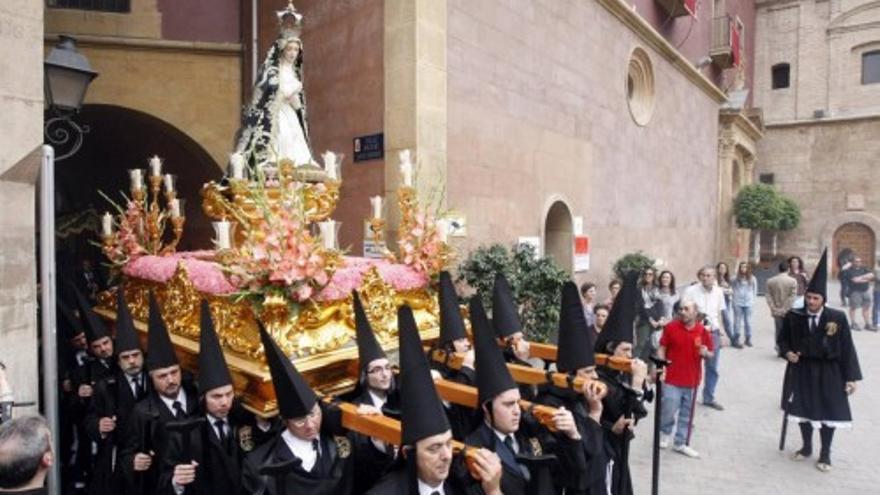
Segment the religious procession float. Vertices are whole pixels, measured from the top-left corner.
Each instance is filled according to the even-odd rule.
[[[116,317],[115,291],[122,289],[138,328],[146,340],[149,293],[155,294],[184,368],[195,369],[199,350],[199,310],[202,299],[209,302],[214,323],[239,395],[247,408],[260,415],[273,415],[277,408],[257,324],[263,324],[315,390],[332,394],[354,384],[357,354],[351,291],[357,290],[379,341],[386,350],[397,349],[397,307],[405,303],[413,309],[423,340],[437,337],[438,303],[432,283],[453,255],[446,241],[446,225],[428,205],[420,204],[414,180],[415,166],[408,150],[400,152],[400,185],[395,193],[399,221],[395,253],[386,247],[383,197],[371,197],[372,217],[366,221],[379,257],[353,257],[340,250],[337,239],[339,224],[333,219],[342,181],[341,155],[326,151],[317,162],[309,143],[306,101],[302,83],[302,17],[291,4],[278,14],[280,33],[264,59],[226,176],[201,187],[201,208],[214,222],[214,248],[190,252],[175,250],[185,228],[184,198],[178,197],[173,174],[163,174],[161,158],[149,158],[147,169],[130,169],[130,191],[102,219],[102,245],[104,254],[121,277],[120,287],[100,294],[97,312],[111,321]]]

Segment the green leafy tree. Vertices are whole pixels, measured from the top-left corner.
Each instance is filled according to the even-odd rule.
[[[479,292],[488,311],[490,310],[495,274],[501,271],[509,281],[519,308],[519,312],[527,339],[540,342],[547,342],[558,326],[559,314],[559,303],[562,284],[569,279],[569,275],[558,267],[550,257],[538,257],[533,246],[527,245],[514,246],[511,250],[500,243],[487,246],[482,246],[471,252],[458,268],[460,281],[464,281],[472,288]]]
[[[784,231],[796,228],[800,221],[800,209],[794,201],[781,195],[775,188],[766,184],[750,184],[741,188],[734,201],[734,213],[738,227],[754,230],[754,259],[756,263],[760,261],[760,237],[762,231],[773,231],[773,254],[776,255],[776,240],[779,231]]]
[[[640,250],[633,253],[629,253],[623,256],[614,263],[613,270],[617,278],[622,281],[627,273],[634,272],[640,273],[646,269],[653,266],[656,261]]]

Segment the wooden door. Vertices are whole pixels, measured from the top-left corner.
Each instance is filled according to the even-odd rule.
[[[872,269],[875,265],[875,258],[876,240],[875,233],[865,224],[854,222],[843,224],[835,233],[833,238],[834,266],[834,274],[836,275],[839,269],[837,262],[837,254],[846,249],[850,249],[854,254],[862,259],[865,266]]]

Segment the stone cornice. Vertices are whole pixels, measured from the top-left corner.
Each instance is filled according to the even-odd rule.
[[[90,35],[76,34],[77,45],[83,47],[112,47],[167,51],[200,52],[235,55],[240,55],[243,49],[241,43],[200,42],[142,38],[136,38],[96,35]],[[44,41],[53,44],[59,40],[59,33],[45,33]]]
[[[880,120],[880,113],[871,114],[848,116],[823,118],[821,119],[779,121],[775,122],[769,122],[765,123],[765,128],[777,128],[797,126],[804,126],[841,123],[866,120]]]
[[[705,76],[643,18],[631,9],[633,8],[622,0],[595,0],[643,40],[648,45],[668,61],[691,82],[719,104],[728,100],[724,92]]]
[[[743,131],[748,137],[754,141],[760,140],[764,134],[762,130],[746,115],[742,111],[734,110],[723,110],[720,115],[721,121],[735,126]]]

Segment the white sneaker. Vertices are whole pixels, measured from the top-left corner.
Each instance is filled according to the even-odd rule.
[[[659,447],[662,449],[668,449],[671,443],[671,435],[667,435],[661,434],[660,442],[659,443]]]
[[[699,458],[700,454],[695,450],[688,446],[689,445],[677,445],[673,447],[673,451],[681,454],[691,458]]]

